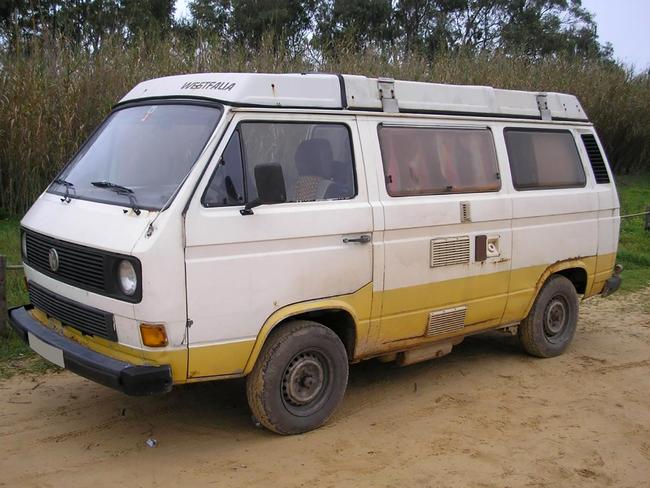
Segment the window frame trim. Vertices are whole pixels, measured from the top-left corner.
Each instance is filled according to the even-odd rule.
[[[272,205],[299,204],[311,204],[321,202],[351,201],[355,199],[359,196],[359,187],[357,171],[357,161],[355,156],[353,131],[351,125],[346,121],[282,120],[284,119],[250,119],[246,118],[237,122],[232,132],[231,132],[220,156],[222,155],[235,132],[239,132],[240,142],[240,149],[242,160],[242,173],[244,181],[244,188],[245,200],[243,204],[214,205],[206,206],[204,200],[206,194],[213,177],[218,168],[218,165],[214,168],[201,197],[200,202],[202,208],[210,209],[219,208],[229,208],[244,207],[248,201],[248,175],[245,157],[245,147],[242,134],[239,128],[244,124],[289,124],[314,125],[331,125],[342,126],[347,130],[350,149],[354,187],[354,193],[351,197],[342,199],[329,199],[295,202],[289,201]],[[218,146],[211,157],[211,161],[217,155]]]
[[[511,180],[513,188],[516,192],[539,191],[552,190],[577,189],[585,188],[589,185],[583,159],[575,139],[575,134],[573,130],[568,128],[563,129],[559,128],[549,128],[519,127],[510,126],[503,128],[503,138],[508,160],[508,166],[510,173]],[[518,187],[515,181],[512,163],[512,159],[508,149],[507,132],[531,132],[554,133],[568,133],[571,137],[577,156],[578,166],[582,172],[584,180],[582,184],[555,186],[539,186],[523,188]]]
[[[231,133],[227,142],[219,158],[221,160],[226,149],[230,143],[236,132],[239,138],[239,147],[240,159],[242,167],[242,178],[244,197],[244,203],[218,204],[207,204],[205,200],[211,184],[219,169],[220,165],[218,162],[209,178],[200,200],[201,206],[204,208],[218,208],[237,207],[244,206],[248,200],[247,189],[245,182],[246,182],[246,170],[244,162],[243,146],[241,136],[239,129],[239,125],[237,125]],[[215,157],[216,153],[215,151],[211,159]]]
[[[470,195],[495,194],[500,192],[503,188],[503,180],[501,167],[496,143],[495,132],[491,126],[487,125],[479,125],[465,124],[461,125],[449,124],[403,123],[385,122],[379,122],[377,125],[377,138],[381,160],[381,167],[386,195],[390,198],[406,198],[456,195]],[[479,191],[449,191],[426,193],[396,195],[392,195],[389,191],[386,170],[384,163],[384,155],[381,142],[380,132],[383,127],[388,128],[398,128],[440,130],[467,130],[488,131],[491,136],[492,146],[494,150],[494,160],[496,164],[496,172],[498,184],[498,188],[493,190]]]

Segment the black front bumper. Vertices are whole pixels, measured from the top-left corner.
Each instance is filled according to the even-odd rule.
[[[170,391],[172,387],[171,367],[167,365],[154,366],[144,365],[134,365],[130,363],[114,359],[89,349],[70,339],[46,327],[32,317],[27,311],[34,307],[28,306],[14,308],[9,310],[9,321],[14,329],[24,342],[29,343],[28,332],[42,341],[62,351],[65,368],[79,375],[101,384],[123,392],[130,395],[149,395],[163,393]]]

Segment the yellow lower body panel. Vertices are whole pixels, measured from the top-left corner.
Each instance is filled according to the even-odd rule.
[[[595,274],[592,287],[588,294],[588,296],[596,295],[602,291],[607,279],[611,277],[616,261],[616,253],[610,253],[612,254],[600,255],[597,257]]]
[[[380,331],[374,344],[365,344],[365,356],[413,347],[429,342],[467,335],[504,325],[520,322],[527,316],[541,287],[550,275],[571,268],[581,268],[587,273],[586,296],[599,292],[595,278],[599,277],[604,281],[611,276],[615,260],[615,253],[567,260],[555,263],[520,268],[509,271],[464,277],[457,279],[385,291],[374,295],[381,301]],[[425,334],[430,312],[452,308],[466,306],[466,314],[462,330],[431,336]]]
[[[507,299],[509,273],[508,271],[466,277],[416,286],[383,291],[380,333],[380,341],[384,343],[425,336],[430,311],[454,307],[459,305],[466,306],[465,325],[481,324],[485,327],[499,325]]]
[[[502,319],[502,324],[507,324],[520,321],[527,316],[539,291],[549,276],[560,271],[572,268],[583,268],[587,275],[586,292],[591,290],[594,279],[597,257],[592,256],[563,261],[549,265],[534,266],[512,270],[507,304]]]
[[[36,309],[31,312],[35,318],[49,327],[58,329],[66,336],[96,352],[134,364],[168,364],[172,367],[173,380],[175,384],[247,375],[251,371],[268,335],[275,326],[286,319],[315,310],[343,310],[349,313],[356,325],[357,343],[353,360],[384,354],[388,351],[416,347],[423,343],[457,337],[520,321],[527,315],[539,290],[549,275],[564,269],[578,267],[584,269],[588,277],[585,297],[600,291],[607,277],[611,276],[615,260],[615,253],[563,261],[550,265],[534,266],[503,272],[475,276],[380,292],[374,291],[372,282],[351,294],[312,300],[290,305],[276,311],[264,323],[256,339],[194,347],[158,350],[140,349],[99,338],[85,335],[50,318],[44,313]],[[427,338],[425,334],[430,312],[460,305],[466,306],[465,326],[458,331]]]
[[[191,369],[188,372],[188,378],[195,379],[211,376],[238,375],[242,374],[255,344],[256,340],[247,340],[228,343],[189,347]]]

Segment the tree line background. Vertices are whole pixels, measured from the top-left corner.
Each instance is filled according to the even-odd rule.
[[[188,3],[188,18],[174,18],[174,0],[0,0],[0,213],[19,214],[28,207],[118,99],[140,80],[172,74],[204,71],[339,72],[448,83],[483,84],[503,88],[569,92],[578,95],[600,133],[617,173],[637,173],[650,170],[650,73],[637,73],[613,60],[612,46],[600,44],[593,16],[576,0],[194,0]]]
[[[190,0],[188,6],[190,18],[174,19],[175,0],[53,0],[29,1],[1,0],[0,5],[0,36],[5,46],[17,46],[21,41],[42,38],[46,35],[59,34],[78,46],[95,51],[109,38],[118,34],[128,43],[145,34],[154,34],[158,37],[176,36],[185,40],[207,33],[212,38],[218,38],[220,47],[242,46],[258,50],[266,36],[275,44],[282,44],[296,55],[332,56],[342,41],[359,50],[416,52],[430,58],[440,53],[467,49],[475,51],[498,51],[537,56],[568,54],[604,59],[611,58],[612,48],[599,43],[592,14],[582,7],[580,0]]]

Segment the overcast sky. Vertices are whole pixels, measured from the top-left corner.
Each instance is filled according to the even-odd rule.
[[[611,42],[614,48],[614,56],[627,64],[633,64],[638,72],[650,67],[650,0],[582,0],[583,6],[593,13],[598,27],[599,38],[601,42]]]
[[[583,6],[593,13],[598,27],[599,38],[602,43],[609,42],[613,45],[615,57],[629,65],[634,65],[637,72],[650,68],[650,0],[582,0]],[[176,0],[176,16],[181,17],[187,15],[187,0]]]

